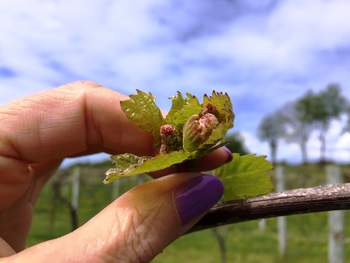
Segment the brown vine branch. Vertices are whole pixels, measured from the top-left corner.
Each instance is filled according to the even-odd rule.
[[[274,193],[258,197],[245,200],[231,201],[213,207],[189,232],[193,232],[223,225],[258,219],[297,214],[309,213],[336,210],[343,210],[350,209],[350,183],[345,184],[321,186],[310,188],[301,188],[278,193]]]

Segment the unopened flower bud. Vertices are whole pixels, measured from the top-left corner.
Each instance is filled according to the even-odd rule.
[[[173,125],[167,124],[163,125],[160,128],[160,135],[163,136],[161,135],[165,136],[169,136],[173,134],[176,130],[176,129]]]
[[[160,135],[161,139],[160,154],[170,153],[168,152],[172,151],[177,150],[181,147],[181,143],[180,136],[176,129],[173,125],[167,124],[165,124],[160,127]]]
[[[183,129],[183,146],[185,151],[191,152],[197,149],[197,147],[208,139],[212,132],[214,128],[216,128],[219,122],[215,115],[210,113],[206,113],[202,115],[193,115],[186,123]]]

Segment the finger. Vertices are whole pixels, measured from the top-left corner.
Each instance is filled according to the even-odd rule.
[[[183,163],[176,166],[170,167],[166,169],[152,173],[152,177],[157,178],[169,174],[178,172],[182,172],[205,171],[209,171],[214,169],[232,160],[232,153],[228,148],[224,146],[215,150],[199,159],[195,160],[187,161]]]
[[[226,147],[222,147],[215,150],[211,153],[202,157],[200,159],[187,162],[180,164],[179,172],[180,171],[196,171],[194,170],[199,169],[202,171],[209,171],[214,169],[232,160],[232,154],[228,148]]]
[[[12,258],[18,261],[25,258],[26,262],[46,262],[48,257],[55,262],[148,262],[163,250],[167,245],[194,225],[205,212],[219,200],[223,192],[223,186],[217,178],[212,176],[198,176],[198,174],[176,174],[151,181],[135,188],[123,195],[83,226],[74,232],[58,239],[40,244],[34,247],[27,249]]]
[[[0,108],[0,173],[1,177],[0,186],[7,189],[21,185],[23,189],[16,191],[9,191],[12,197],[0,202],[1,207],[11,205],[28,187],[32,174],[27,167],[33,163],[41,166],[43,170],[50,170],[50,167],[43,167],[45,163],[60,160],[67,156],[104,151],[117,153],[128,152],[139,154],[150,154],[152,150],[152,137],[128,121],[120,107],[120,101],[128,98],[118,93],[94,83],[81,81],[70,84],[16,101]]]
[[[118,93],[90,82],[77,82],[23,99],[0,108],[0,119],[1,123],[0,134],[0,154],[30,163],[37,163],[49,159],[59,159],[79,153],[105,151],[111,151],[116,153],[125,152],[132,152],[142,154],[150,153],[152,149],[152,141],[150,136],[137,127],[127,119],[120,106],[120,101],[128,98]]]

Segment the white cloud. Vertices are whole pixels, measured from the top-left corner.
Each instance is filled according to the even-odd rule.
[[[179,89],[185,91],[189,90],[198,95],[218,89],[228,92],[240,104],[238,126],[242,128],[249,148],[260,154],[268,154],[268,147],[257,140],[254,131],[261,116],[274,110],[285,102],[303,94],[309,88],[320,91],[329,81],[340,81],[344,88],[344,93],[350,97],[349,77],[350,37],[349,16],[350,2],[346,0],[325,1],[321,0],[280,0],[276,6],[269,8],[270,1],[239,1],[234,5],[228,1],[208,1],[204,4],[200,1],[181,1],[182,5],[169,0],[170,8],[163,8],[164,0],[141,0],[131,3],[127,0],[73,1],[58,0],[54,1],[29,0],[24,4],[19,0],[2,0],[0,4],[0,35],[0,66],[6,66],[15,72],[15,77],[0,78],[1,104],[14,98],[32,93],[48,87],[81,78],[91,79],[130,94],[136,88],[150,90],[159,97],[168,97]],[[299,150],[297,145],[281,144],[280,159],[299,160]],[[342,124],[333,123],[328,135],[328,143],[337,147],[348,139],[336,136]],[[319,143],[315,133],[309,143],[311,158],[317,158]],[[344,151],[331,156],[345,161],[348,155]],[[165,110],[169,103],[165,100],[159,99],[161,105]]]
[[[268,19],[268,27],[270,34],[274,35],[276,39],[285,44],[290,45],[296,49],[300,49],[303,53],[308,51],[313,52],[326,49],[332,49],[344,45],[348,45],[350,38],[350,28],[345,25],[349,22],[348,10],[350,10],[350,2],[346,0],[329,1],[319,0],[312,0],[308,1],[298,0],[289,0],[279,6]]]
[[[230,60],[246,70],[257,70],[265,72],[267,78],[275,77],[275,74],[286,74],[291,75],[296,74],[309,75],[311,70],[319,69],[320,65],[319,57],[321,52],[333,51],[340,48],[349,47],[350,39],[350,27],[346,26],[349,21],[348,10],[350,10],[350,1],[333,1],[313,0],[309,1],[295,0],[282,1],[271,13],[253,16],[242,16],[231,22],[231,27],[227,27],[220,34],[207,36],[202,39],[196,40],[196,47],[202,52],[215,56],[220,56]]]
[[[158,1],[140,1],[135,5],[130,5],[129,1],[48,1],[30,0],[24,5],[22,1],[3,0],[0,4],[0,11],[2,15],[0,19],[0,30],[2,38],[0,45],[0,63],[15,70],[17,77],[7,80],[9,87],[14,86],[11,90],[15,97],[22,93],[21,90],[27,87],[18,85],[18,79],[23,79],[23,82],[39,83],[38,88],[42,86],[49,86],[53,82],[58,82],[63,78],[60,74],[60,69],[54,68],[54,64],[70,72],[77,77],[94,79],[99,78],[98,72],[105,70],[116,76],[124,74],[127,80],[142,79],[149,78],[151,71],[160,72],[160,66],[156,67],[157,58],[162,54],[150,54],[140,48],[144,42],[149,40],[161,29],[150,15],[150,8]]]

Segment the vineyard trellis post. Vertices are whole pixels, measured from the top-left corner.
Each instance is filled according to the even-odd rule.
[[[227,261],[227,252],[226,239],[226,235],[228,232],[228,226],[223,226],[219,228],[218,227],[212,228],[212,232],[218,244],[219,251],[220,253],[221,263],[226,263]]]
[[[72,197],[71,201],[73,209],[74,209],[77,211],[79,207],[79,201],[80,183],[80,167],[78,166],[74,169],[72,177]]]
[[[79,224],[78,219],[79,200],[80,190],[80,166],[78,166],[74,168],[72,178],[71,177],[72,182],[72,186],[71,205],[71,217],[73,221],[72,224],[73,229],[77,228]]]
[[[260,219],[258,223],[258,227],[260,231],[261,232],[263,232],[261,233],[265,232],[266,226],[266,219],[262,218],[264,219]]]
[[[328,244],[328,263],[344,263],[344,211],[330,211],[328,218],[329,233]],[[339,184],[343,183],[342,175],[340,167],[335,165],[329,165],[326,167],[327,181],[328,184]]]
[[[287,242],[287,226],[286,217],[279,217],[277,218],[278,236],[278,240],[279,252],[281,256],[285,256],[286,252]],[[285,176],[283,166],[279,165],[278,165],[275,170],[276,186],[276,191],[279,192],[283,192],[285,189]]]

